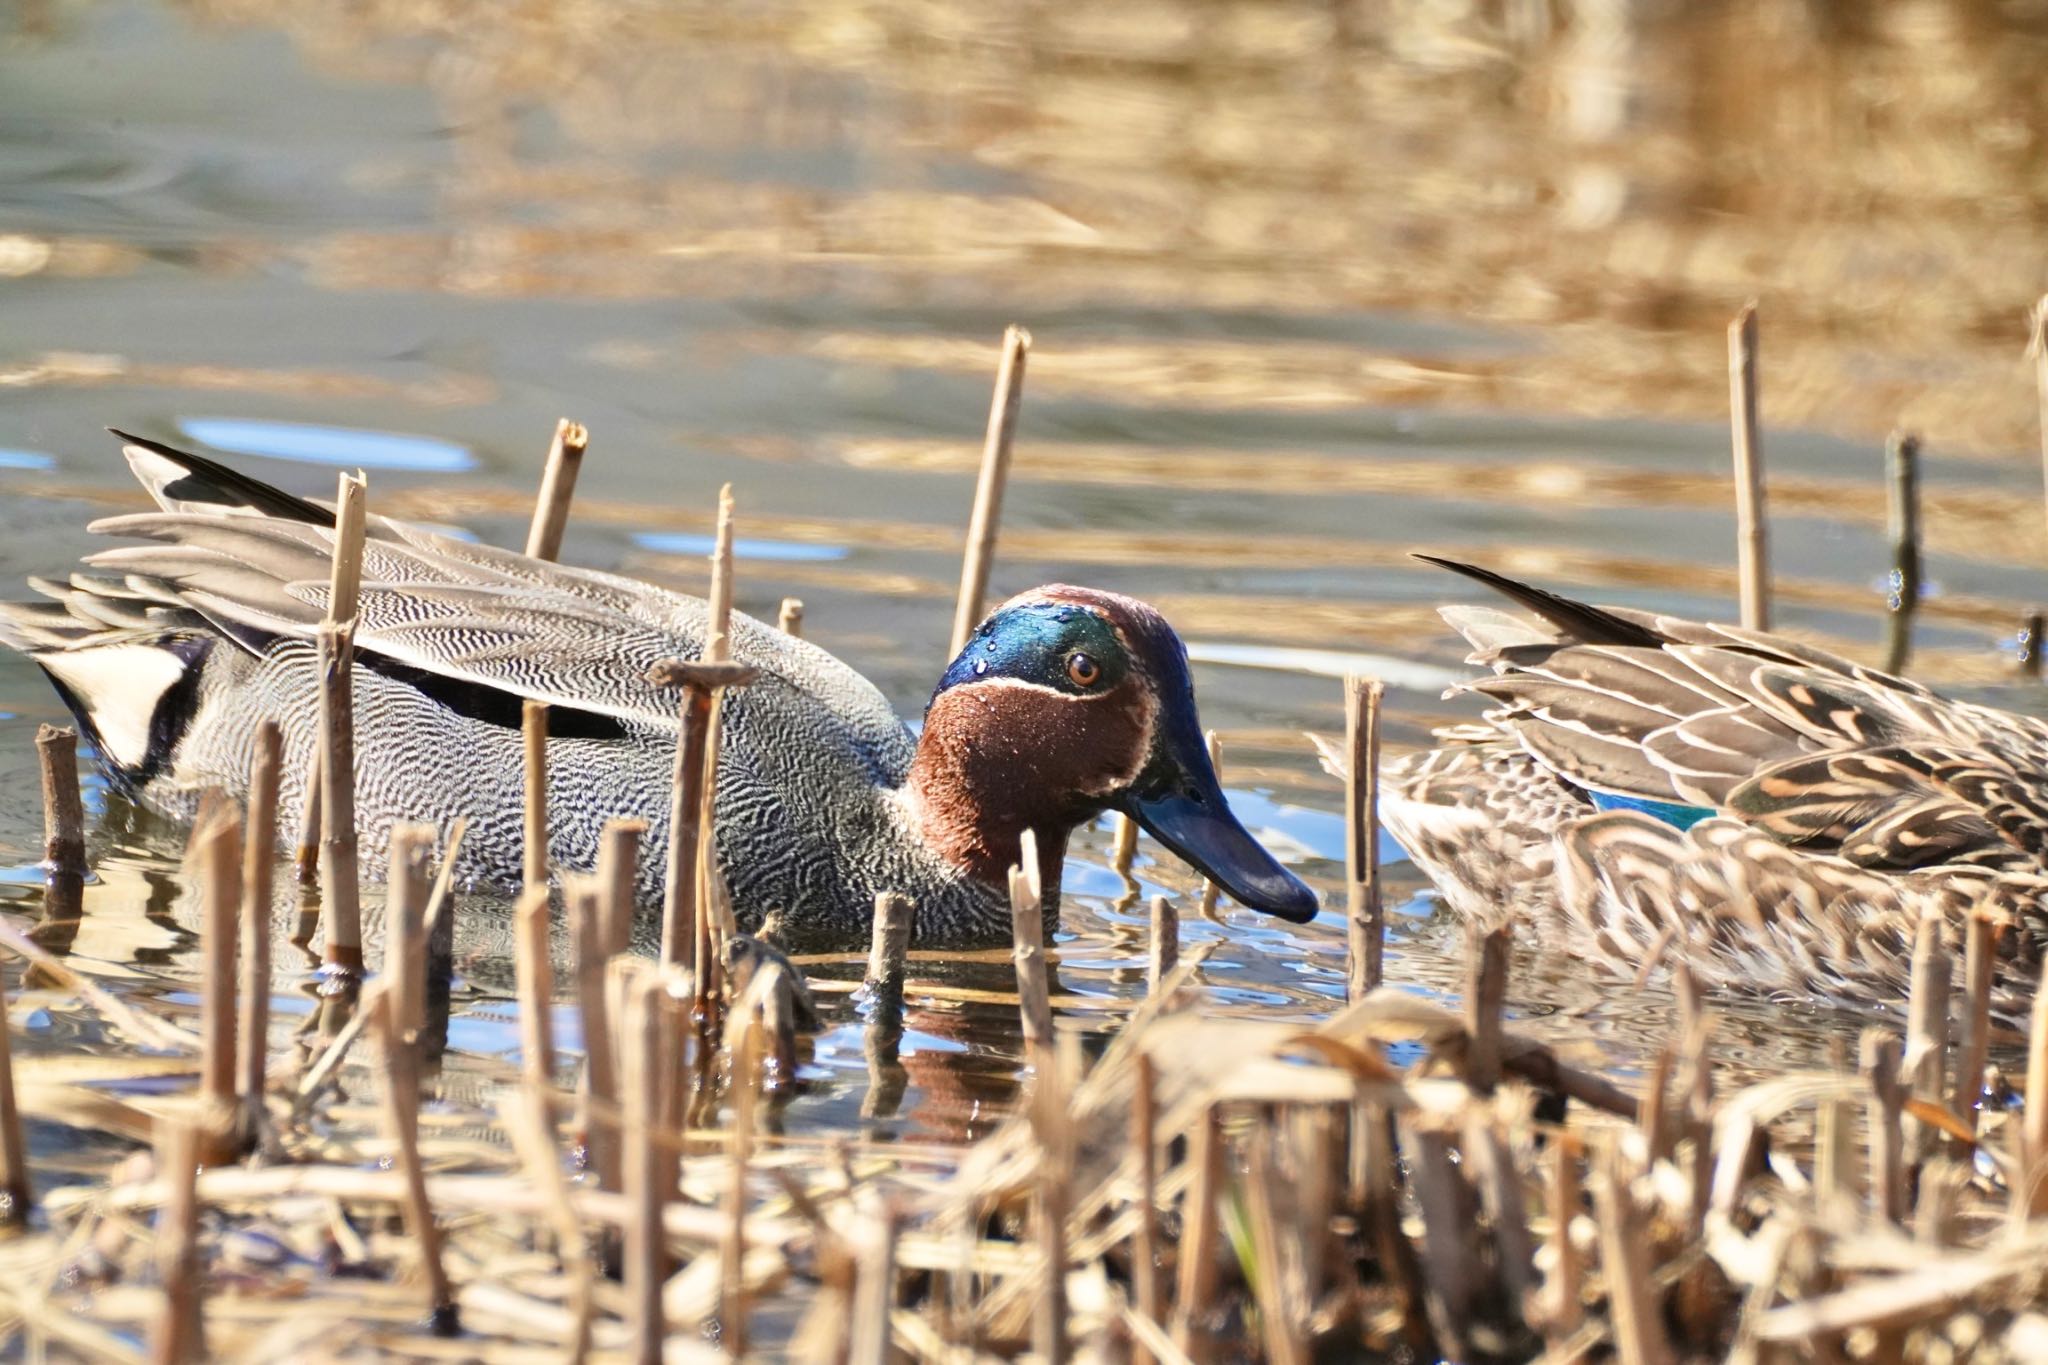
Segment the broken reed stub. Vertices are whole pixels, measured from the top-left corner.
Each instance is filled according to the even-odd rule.
[[[32,1196],[23,1126],[14,1083],[6,993],[0,990],[0,1228],[18,1225],[26,1219]]]
[[[671,659],[658,662],[650,667],[643,676],[651,685],[663,687],[694,687],[709,690],[746,686],[758,678],[760,671],[757,667],[729,660],[705,661]]]
[[[546,889],[549,883],[547,796],[547,745],[550,709],[548,703],[527,698],[522,705],[522,739],[524,792],[523,815],[523,890]]]
[[[251,1136],[263,1102],[267,1050],[272,957],[270,919],[275,874],[278,810],[282,763],[281,729],[275,720],[266,719],[259,723],[253,745],[245,819],[241,884],[236,1088],[245,1127]]]
[[[1385,690],[1381,681],[1350,674],[1345,679],[1346,746],[1347,1000],[1356,1001],[1381,984],[1384,973],[1384,909],[1380,890],[1377,833],[1377,806],[1381,706]]]
[[[793,637],[802,638],[805,606],[801,599],[793,597],[786,597],[781,600],[778,615],[778,626],[782,632]]]
[[[872,939],[865,984],[879,1004],[900,1003],[906,974],[907,955],[914,919],[914,908],[910,898],[895,892],[883,891],[876,895]]]
[[[1027,1050],[1050,1046],[1053,1036],[1046,954],[1042,880],[1039,871],[1037,840],[1034,831],[1026,830],[1020,843],[1020,864],[1010,869],[1008,878],[1011,901],[1014,958],[1019,990],[1020,1021]]]
[[[1163,895],[1155,895],[1149,902],[1149,925],[1146,991],[1148,995],[1156,994],[1178,963],[1179,935],[1179,919],[1177,909],[1171,899]]]
[[[77,732],[71,727],[39,725],[36,740],[40,768],[45,830],[44,854],[47,870],[54,875],[83,877],[87,871],[84,829],[84,812],[77,766]]]
[[[544,468],[543,477],[524,552],[530,557],[551,561],[558,558],[578,474],[589,443],[589,435],[586,427],[562,417],[558,421]]]

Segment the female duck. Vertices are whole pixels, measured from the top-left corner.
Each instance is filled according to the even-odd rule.
[[[1662,951],[1685,952],[1696,975],[1748,989],[1895,1004],[1905,999],[1916,927],[1930,914],[1953,950],[1969,913],[1981,905],[2001,924],[1995,1006],[2014,1019],[2033,992],[2048,921],[2048,723],[1956,700],[1776,635],[1573,601],[1469,565],[1422,557],[1494,588],[1541,619],[1541,625],[1491,608],[1453,607],[1443,613],[1493,674],[1462,686],[1495,702],[1482,724],[1439,732],[1446,746],[1389,764],[1382,776],[1381,817],[1460,913],[1493,918],[1520,912],[1566,946],[1635,973]]]
[[[1049,910],[1054,912],[1068,832],[1107,809],[1123,810],[1243,904],[1296,922],[1314,915],[1315,895],[1274,860],[1230,814],[1202,743],[1184,651],[1172,629],[1146,605],[1111,593],[1054,585],[1020,596],[993,612],[942,678],[915,740],[873,685],[819,648],[735,614],[732,653],[760,677],[727,697],[713,841],[741,923],[799,947],[864,944],[875,893],[898,890],[916,901],[915,941],[929,947],[1007,942],[1006,877],[1026,829],[1036,831]],[[550,860],[588,867],[604,820],[635,816],[649,824],[640,895],[657,900],[677,727],[675,695],[643,676],[659,660],[700,656],[706,604],[628,578],[544,562],[373,516],[365,551],[355,674],[358,815],[365,850],[382,849],[395,822],[471,820],[458,872],[475,882],[511,886],[521,876],[521,705],[529,697],[550,703]],[[153,541],[90,555],[95,572],[35,586],[54,601],[0,606],[0,637],[40,663],[86,731],[113,781],[150,806],[182,817],[207,789],[243,790],[256,722],[273,716],[284,732],[286,812],[308,776],[317,720],[314,635],[325,605],[332,513],[202,458],[126,436],[125,455],[162,512],[101,520],[91,530]]]

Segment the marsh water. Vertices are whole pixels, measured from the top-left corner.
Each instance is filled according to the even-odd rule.
[[[1339,729],[1345,671],[1386,678],[1390,750],[1471,709],[1439,694],[1465,670],[1432,608],[1466,594],[1409,550],[1465,556],[1600,599],[1712,617],[1734,610],[1724,325],[1746,296],[1760,298],[1779,625],[1853,654],[1875,657],[1887,604],[1882,439],[1898,425],[1924,437],[1928,585],[1911,672],[2018,707],[2048,709],[2038,685],[2011,681],[2012,640],[2048,563],[2023,315],[2048,278],[2048,9],[2024,3],[1306,3],[966,4],[955,0],[527,5],[23,0],[0,17],[0,581],[64,573],[92,544],[85,522],[141,504],[105,425],[195,445],[303,494],[330,492],[337,467],[369,471],[371,508],[518,544],[556,418],[593,431],[563,557],[700,590],[716,489],[729,480],[740,502],[739,607],[771,619],[784,595],[807,603],[806,633],[871,676],[913,721],[940,671],[999,334],[1012,321],[1035,335],[993,593],[1067,579],[1146,596],[1185,634],[1232,798],[1276,851],[1339,903],[1342,797],[1301,734]],[[923,1001],[913,1010],[900,1073],[869,1070],[856,1005],[838,993],[779,1121],[788,1128],[952,1140],[986,1130],[1010,1103],[1017,1068],[1014,1011],[998,1003]],[[190,1006],[198,909],[179,864],[183,833],[92,789],[94,879],[78,920],[37,930],[81,972],[173,1011]],[[1225,904],[1211,921],[1193,914],[1191,875],[1144,843],[1142,887],[1181,896],[1212,1011],[1313,1019],[1342,997],[1342,923],[1334,911],[1298,930]],[[1518,959],[1510,1002],[1523,1024],[1627,1079],[1669,1033],[1669,995],[1533,953]],[[1075,841],[1058,971],[1074,1025],[1105,1032],[1142,987],[1143,921],[1106,865],[1106,827]],[[44,917],[32,735],[62,709],[31,664],[0,653],[0,911],[27,925]],[[465,900],[447,1088],[478,1094],[517,1046],[502,905]],[[1866,1018],[1812,1005],[1725,998],[1719,1057],[1746,1076],[1813,1062]],[[1460,933],[1390,846],[1394,981],[1451,1000],[1463,971]],[[74,996],[44,988],[16,1004],[30,1065],[120,1047]],[[306,961],[279,959],[277,1042],[313,1008]],[[1002,957],[945,966],[949,984],[1001,992],[1012,984]],[[34,1133],[53,1170],[97,1159],[72,1133]]]

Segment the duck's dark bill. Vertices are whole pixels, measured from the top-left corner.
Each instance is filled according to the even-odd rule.
[[[1316,893],[1279,863],[1235,818],[1213,776],[1192,781],[1199,798],[1178,785],[1148,797],[1133,795],[1124,802],[1124,811],[1169,849],[1217,884],[1224,893],[1243,905],[1297,924],[1310,921],[1318,911]]]

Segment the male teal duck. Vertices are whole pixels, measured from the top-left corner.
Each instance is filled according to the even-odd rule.
[[[1442,612],[1492,673],[1454,689],[1492,700],[1483,722],[1438,732],[1444,746],[1384,765],[1379,809],[1384,823],[1460,914],[1492,920],[1518,915],[1541,937],[1634,974],[1659,952],[1685,953],[1695,975],[1731,988],[1877,1004],[1903,1003],[1920,917],[1937,915],[1944,940],[1957,947],[1966,915],[1981,905],[2001,924],[1995,1008],[2016,1020],[2032,995],[2048,923],[2048,723],[1955,699],[1778,635],[1571,600],[1470,565],[1420,556],[1495,589],[1539,619],[1468,605]]]
[[[731,650],[760,677],[727,697],[713,843],[741,926],[805,949],[864,945],[877,891],[898,890],[915,900],[914,942],[930,947],[1000,944],[1010,939],[1006,879],[1028,828],[1037,838],[1049,914],[1054,914],[1069,831],[1110,808],[1123,811],[1244,905],[1294,921],[1312,918],[1317,899],[1233,818],[1205,750],[1183,646],[1167,622],[1145,604],[1105,591],[1048,585],[993,611],[940,680],[915,739],[872,684],[820,648],[735,613]],[[630,578],[547,562],[372,516],[365,551],[355,674],[358,817],[365,852],[382,849],[395,822],[470,820],[457,874],[472,883],[511,886],[521,878],[521,702],[550,703],[550,860],[556,867],[589,867],[605,819],[636,816],[649,826],[639,894],[658,900],[677,727],[676,695],[645,678],[658,660],[700,657],[707,605]],[[163,510],[95,521],[90,530],[151,542],[99,551],[65,582],[30,581],[50,601],[0,606],[0,639],[35,658],[78,719],[112,781],[149,807],[186,817],[206,790],[244,791],[254,729],[267,716],[283,727],[286,821],[308,776],[318,720],[314,637],[325,608],[333,513],[196,455],[124,435],[129,465]]]

